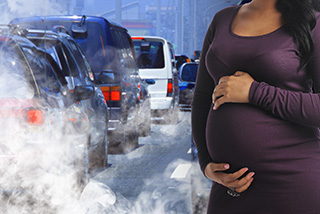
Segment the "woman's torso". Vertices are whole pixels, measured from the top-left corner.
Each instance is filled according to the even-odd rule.
[[[320,155],[318,141],[313,132],[312,128],[278,118],[271,113],[260,108],[249,104],[237,104],[231,103],[222,105],[217,111],[211,109],[209,113],[206,132],[208,150],[213,161],[216,162],[231,163],[230,173],[243,167],[247,167],[256,173],[255,180],[252,185],[270,195],[277,192],[288,191],[288,194],[298,194],[303,184],[311,181],[316,187],[320,188],[320,182],[314,182],[320,175]],[[291,91],[311,92],[311,84],[310,77],[307,71],[298,69],[300,64],[296,46],[291,38],[282,27],[265,35],[253,37],[244,37],[234,34],[231,29],[232,22],[240,7],[230,7],[220,12],[215,31],[214,39],[206,55],[206,65],[209,73],[216,83],[223,76],[231,75],[237,71],[247,72],[258,82],[262,81],[274,86]],[[292,188],[292,184],[300,185],[298,189]],[[303,176],[307,176],[304,181],[300,180]],[[307,189],[312,189],[311,184]]]

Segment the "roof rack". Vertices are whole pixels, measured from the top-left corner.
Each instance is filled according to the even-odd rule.
[[[19,25],[15,24],[0,24],[0,34],[5,34],[3,33],[12,34],[23,36],[25,36],[25,35],[27,32],[25,28],[21,28]]]

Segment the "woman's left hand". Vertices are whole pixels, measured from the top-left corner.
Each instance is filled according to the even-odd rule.
[[[249,93],[251,85],[254,80],[248,73],[240,71],[236,71],[233,75],[229,76],[225,76],[220,79],[218,84],[215,88],[212,96],[212,100],[214,104],[213,110],[217,110],[222,104],[227,103],[248,103],[249,101]]]

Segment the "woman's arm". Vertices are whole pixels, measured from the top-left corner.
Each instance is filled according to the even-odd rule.
[[[275,115],[285,120],[298,123],[306,126],[313,127],[320,127],[320,98],[319,94],[311,93],[291,92],[293,91],[284,90],[267,84],[263,82],[259,83],[254,81],[251,86],[249,98],[249,103],[260,107],[272,112]]]
[[[250,75],[244,72],[236,72],[235,75],[224,77],[221,78],[212,96],[215,110],[225,103],[249,103],[255,105],[273,113],[276,116],[282,119],[297,123],[311,127],[320,127],[320,96],[316,93],[308,93],[296,92],[282,89],[266,84],[268,83],[254,81]]]
[[[193,139],[198,151],[198,157],[201,169],[204,172],[206,165],[212,161],[208,152],[206,144],[206,126],[208,113],[210,109],[212,102],[211,95],[215,86],[215,84],[212,78],[209,74],[206,67],[206,54],[213,40],[215,28],[215,20],[214,18],[208,30],[204,40],[200,58],[200,62],[198,70],[197,78],[196,82],[194,95],[192,103],[192,110],[191,114],[192,118],[192,129]]]
[[[275,87],[263,82],[257,82],[252,79],[249,74],[245,73],[242,75],[237,75],[221,78],[221,79],[213,94],[213,101],[215,104],[215,109],[219,108],[219,106],[226,102],[249,103],[253,104],[273,113],[276,116],[286,120],[310,127],[316,128],[320,127],[320,21],[318,16],[316,27],[312,31],[314,42],[314,52],[306,68],[311,77],[313,84],[314,93],[306,93],[291,91]],[[246,92],[242,94],[238,92]],[[239,82],[243,82],[240,85]]]
[[[194,95],[192,105],[192,125],[193,139],[198,151],[198,157],[200,166],[205,176],[213,181],[222,185],[228,188],[234,188],[239,193],[244,191],[252,184],[254,174],[252,171],[243,177],[243,176],[248,170],[248,168],[243,168],[233,173],[223,173],[231,166],[227,163],[214,163],[209,154],[206,143],[206,126],[208,114],[212,104],[212,92],[215,87],[215,83],[211,76],[210,76],[206,67],[206,54],[214,38],[215,24],[215,19],[213,19],[205,37],[201,54]]]

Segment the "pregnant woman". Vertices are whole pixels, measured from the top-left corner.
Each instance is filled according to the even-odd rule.
[[[201,168],[204,174],[213,181],[207,212],[211,214],[251,213],[256,214],[316,214],[320,214],[320,131],[320,20],[318,0],[253,0],[252,2],[241,6],[233,6],[222,10],[216,14],[208,30],[204,41],[196,85],[192,109],[192,118],[193,138],[198,150],[198,155]]]

